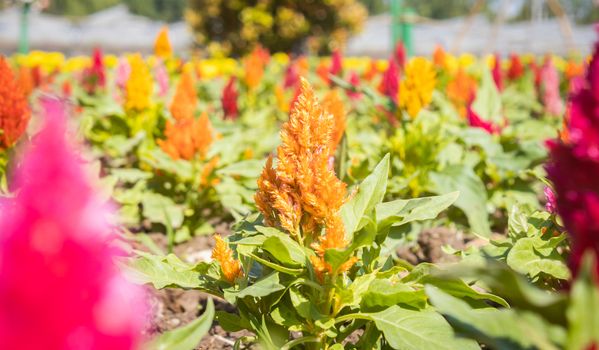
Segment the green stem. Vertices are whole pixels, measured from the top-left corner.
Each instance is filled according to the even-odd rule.
[[[306,343],[316,343],[320,341],[319,337],[313,336],[305,336],[307,337],[303,337],[296,339],[295,339],[287,343],[281,347],[281,350],[287,350],[291,349],[295,346]]]
[[[355,313],[353,314],[348,314],[340,317],[335,320],[335,324],[358,319],[371,321],[372,320],[370,316],[365,314],[359,313]]]

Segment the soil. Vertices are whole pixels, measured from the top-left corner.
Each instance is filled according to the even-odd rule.
[[[201,315],[209,295],[195,290],[165,289],[159,291],[148,286],[149,301],[151,308],[151,312],[146,333],[151,336],[186,325]],[[457,257],[445,253],[441,247],[450,246],[456,249],[463,249],[470,245],[481,244],[476,239],[472,239],[461,232],[441,227],[422,231],[416,244],[406,247],[401,247],[397,252],[399,257],[413,264],[424,262],[444,263],[456,261]],[[208,236],[199,236],[176,246],[174,251],[181,259],[190,263],[195,263],[199,261],[209,261],[212,247],[212,239]],[[204,337],[196,349],[206,350],[225,349],[233,349],[234,342],[241,337],[253,335],[248,332],[240,332],[230,333],[223,330],[215,321],[209,333]],[[217,310],[235,311],[234,307],[223,300],[213,298]],[[166,236],[158,233],[149,235],[158,246],[165,249],[166,245]],[[360,338],[357,332],[349,342],[354,343]]]

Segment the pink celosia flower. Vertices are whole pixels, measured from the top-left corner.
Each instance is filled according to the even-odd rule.
[[[555,213],[556,211],[556,200],[555,195],[553,191],[550,187],[546,186],[544,189],[544,194],[546,198],[546,202],[545,207],[546,211],[550,212],[551,213]]]
[[[358,74],[354,71],[352,71],[349,76],[349,82],[354,88],[358,88],[360,84],[360,78]],[[361,92],[348,90],[347,93],[350,99],[354,100],[358,100],[362,98],[362,94]]]
[[[568,136],[567,140],[555,140],[548,142],[550,153],[550,160],[547,166],[548,177],[553,182],[556,195],[557,211],[561,217],[568,232],[572,236],[571,263],[572,269],[575,275],[579,268],[583,254],[590,251],[595,254],[595,270],[599,274],[599,211],[599,135],[599,44],[598,42],[586,73],[586,85],[571,95],[569,105],[567,129]]]
[[[144,297],[139,288],[130,284],[122,277],[113,261],[116,251],[107,244],[110,231],[107,207],[101,203],[88,183],[80,162],[65,140],[66,120],[62,103],[56,100],[45,100],[43,104],[46,114],[45,127],[32,142],[13,178],[15,197],[3,200],[0,215],[0,337],[0,349],[38,350],[113,349],[136,349],[140,343],[140,333],[145,320]]]
[[[499,54],[495,54],[494,66],[493,67],[492,73],[493,79],[495,83],[498,90],[501,91],[503,90],[503,79],[501,65],[501,58]]]
[[[395,50],[395,60],[399,68],[400,68],[402,71],[405,66],[407,59],[407,55],[405,47],[402,41],[398,41]]]
[[[119,89],[124,90],[128,80],[131,72],[131,68],[129,63],[127,59],[124,57],[119,60],[116,70],[116,84]]]
[[[553,64],[551,59],[547,59],[540,72],[543,103],[547,112],[553,115],[561,115],[564,107],[560,94],[559,89],[560,80],[559,82],[559,74]]]
[[[341,53],[339,50],[335,50],[332,55],[331,61],[331,65],[329,69],[329,73],[332,75],[336,76],[341,75],[343,69],[342,65],[343,61],[343,58]]]
[[[468,105],[466,111],[466,115],[468,122],[471,127],[481,128],[490,134],[499,134],[502,129],[490,121],[484,120],[476,113],[472,107],[472,100]]]
[[[221,101],[225,119],[236,119],[238,116],[238,108],[237,103],[238,93],[235,86],[236,78],[232,75],[228,82],[224,88],[222,94]]]
[[[164,97],[168,94],[169,88],[169,76],[166,68],[162,60],[159,60],[156,65],[154,69],[156,80],[158,84],[158,93],[160,97]]]
[[[393,102],[397,104],[397,101],[399,89],[399,69],[397,64],[393,58],[389,58],[388,67],[386,71],[384,72],[380,87],[380,92],[384,95],[390,98]]]
[[[103,89],[106,84],[106,76],[105,69],[103,61],[103,56],[102,52],[100,48],[95,48],[92,57],[92,62],[91,66],[85,69],[83,73],[83,88],[90,94],[95,93],[98,88]]]

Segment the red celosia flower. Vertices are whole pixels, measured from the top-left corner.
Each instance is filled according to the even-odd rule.
[[[121,275],[113,260],[118,252],[108,244],[111,230],[109,211],[89,185],[80,160],[69,147],[65,139],[66,122],[62,104],[55,100],[47,100],[43,102],[46,113],[45,127],[34,140],[13,179],[16,190],[16,197],[0,201],[0,225],[2,232],[0,239],[0,348],[25,350],[102,349],[126,350],[135,349],[140,345],[145,316],[144,295],[139,288],[128,283]]]
[[[331,60],[331,65],[329,69],[329,73],[334,76],[338,76],[341,75],[343,69],[342,65],[343,61],[343,58],[341,53],[339,50],[335,50],[332,55]]]
[[[519,56],[516,54],[512,54],[510,60],[510,65],[507,74],[508,79],[513,80],[511,81],[516,80],[520,78],[524,75],[524,68],[521,61]]]
[[[472,105],[472,100],[468,105],[466,111],[466,115],[469,125],[477,128],[481,128],[490,134],[498,134],[500,131],[500,127],[499,127],[490,121],[487,121],[483,119],[473,110]]]
[[[389,60],[388,67],[383,76],[379,89],[381,93],[390,98],[393,102],[397,104],[397,99],[399,91],[399,77],[400,79],[399,69],[397,64],[392,57]]]
[[[225,119],[236,119],[238,116],[238,107],[237,103],[238,93],[235,86],[236,79],[233,75],[231,77],[226,85],[223,90],[222,95],[221,101]]]
[[[0,57],[0,149],[12,147],[26,130],[30,117],[30,112],[25,94],[22,87],[19,86],[8,63],[4,57]]]
[[[572,239],[571,266],[575,276],[579,268],[583,254],[587,252],[592,252],[596,255],[595,264],[595,271],[599,274],[599,217],[599,157],[599,42],[598,42],[586,73],[586,85],[571,95],[569,103],[568,120],[568,137],[566,141],[556,140],[548,142],[550,153],[550,161],[547,167],[548,177],[553,182],[556,195],[557,211],[561,217],[566,228]]]
[[[492,71],[492,75],[497,88],[500,91],[502,91],[504,86],[503,85],[503,79],[501,65],[501,58],[499,54],[496,54],[495,57],[493,69]]]
[[[85,69],[83,73],[83,80],[82,84],[84,89],[91,94],[95,93],[98,88],[103,89],[106,84],[106,75],[103,60],[103,56],[102,52],[100,48],[96,48],[93,53],[91,66]]]
[[[398,41],[398,42],[395,49],[395,60],[401,70],[404,68],[407,61],[407,55],[405,47],[402,41]]]
[[[350,74],[349,78],[349,82],[352,86],[352,87],[356,89],[359,87],[360,83],[360,78],[358,74],[354,71],[353,70]],[[357,100],[361,99],[362,95],[362,93],[361,92],[348,90],[347,93],[348,97],[353,100]]]

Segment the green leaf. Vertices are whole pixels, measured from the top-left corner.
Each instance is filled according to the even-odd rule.
[[[216,311],[215,319],[224,330],[228,332],[235,332],[250,328],[250,325],[242,320],[241,317],[236,314],[223,311]]]
[[[436,218],[438,214],[453,204],[460,196],[458,191],[438,196],[426,197],[404,200],[397,200],[376,205],[376,216],[378,223],[378,230],[392,225],[398,226],[415,221],[427,220]]]
[[[285,289],[285,287],[279,283],[279,272],[274,272],[258,280],[254,283],[247,287],[237,291],[225,290],[225,299],[229,301],[237,299],[241,299],[249,296],[257,298],[266,296],[278,291]]]
[[[214,307],[212,299],[208,299],[206,311],[198,318],[185,326],[162,334],[149,345],[149,349],[156,350],[192,350],[196,348],[203,337],[210,330],[214,316]]]
[[[472,108],[483,120],[492,121],[496,123],[502,122],[502,103],[500,94],[496,86],[490,71],[487,67],[484,67],[481,79],[481,84],[477,91],[475,100],[473,101]]]
[[[555,326],[551,326],[536,315],[528,313],[524,315],[518,314],[512,309],[500,309],[491,308],[473,309],[464,301],[449,295],[434,287],[427,286],[426,291],[436,309],[444,315],[458,333],[479,341],[495,349],[530,349],[535,348],[543,350],[553,350],[558,348],[549,338],[558,341],[563,337],[563,332]]]
[[[476,349],[480,349],[476,342],[471,340],[462,339],[455,337],[453,330],[440,314],[432,310],[417,311],[405,309],[398,306],[392,306],[378,313],[367,314],[375,323],[377,328],[383,332],[385,338],[394,349],[411,350],[452,350],[459,349],[463,350]]]
[[[306,256],[301,246],[294,240],[289,237],[289,235],[275,229],[258,226],[255,228],[261,233],[268,237],[262,244],[261,248],[268,252],[276,259],[283,264],[294,266],[305,266],[306,260]]]
[[[390,157],[387,153],[373,171],[358,187],[358,191],[352,199],[341,208],[341,215],[343,219],[346,231],[346,236],[352,237],[354,232],[358,230],[365,222],[362,220],[364,216],[369,214],[382,200],[386,191],[390,162]]]
[[[537,236],[538,237],[527,237],[518,239],[511,249],[508,253],[506,262],[511,268],[520,273],[527,274],[532,278],[538,277],[540,273],[544,273],[559,279],[566,280],[570,278],[570,273],[568,268],[564,261],[555,248],[547,245],[548,242]]]
[[[567,316],[569,327],[567,349],[572,350],[589,349],[591,344],[599,345],[599,281],[596,281],[593,275],[593,264],[588,253],[583,260],[583,267],[571,290],[570,301],[567,311]]]
[[[416,308],[421,309],[426,306],[426,296],[423,289],[416,289],[400,282],[392,282],[388,280],[376,279],[370,285],[362,297],[362,305],[367,308],[382,307],[387,307],[399,304],[403,304],[416,307]]]
[[[207,270],[207,263],[202,263],[195,266],[189,265],[179,259],[176,255],[172,254],[165,256],[161,256],[138,252],[140,256],[132,260],[129,265],[125,267],[126,274],[135,282],[141,284],[151,283],[157,289],[161,289],[167,287],[194,288],[201,288],[198,269],[201,268]]]
[[[463,166],[451,166],[440,172],[436,172],[429,174],[434,185],[433,192],[440,194],[449,191],[459,191],[460,195],[454,204],[463,211],[467,218],[473,233],[484,238],[488,238],[491,232],[486,208],[487,200],[487,194],[484,183],[471,169]]]
[[[182,225],[184,217],[183,209],[179,206],[175,204],[171,198],[152,192],[147,192],[143,194],[141,201],[143,208],[143,215],[153,222],[162,224],[166,226],[172,226],[172,228],[178,228]]]
[[[235,163],[231,164],[227,166],[216,171],[216,174],[220,176],[224,175],[231,176],[238,176],[250,178],[258,178],[261,172],[264,165],[264,161],[260,160],[245,160]]]

